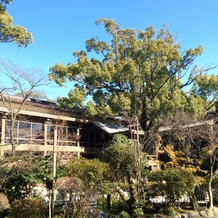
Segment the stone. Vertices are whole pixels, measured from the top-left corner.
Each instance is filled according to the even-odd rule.
[[[189,213],[190,217],[188,218],[200,218],[201,217],[199,213],[200,212],[194,211]]]
[[[182,214],[181,213],[181,218],[190,218],[190,214],[186,213]]]
[[[213,208],[214,213],[215,214],[213,215],[218,217],[218,208],[216,207]]]
[[[199,214],[203,217],[207,217],[208,216],[206,211],[200,211]]]
[[[212,208],[211,208],[207,210],[207,216],[211,217],[214,216],[214,212]]]

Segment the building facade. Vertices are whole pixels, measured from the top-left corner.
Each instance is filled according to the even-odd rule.
[[[34,153],[46,155],[54,151],[54,143],[58,153],[64,158],[69,158],[75,156],[98,157],[99,159],[104,148],[112,138],[114,134],[121,133],[128,133],[129,129],[124,127],[120,126],[118,121],[112,120],[106,120],[104,121],[96,118],[90,117],[89,118],[84,116],[81,110],[66,109],[60,108],[54,103],[32,99],[27,99],[23,105],[23,98],[15,96],[8,96],[7,101],[0,100],[0,109],[1,123],[0,127],[1,139],[1,155],[7,155],[14,150],[17,152],[30,151]],[[13,114],[17,114],[16,119],[14,119]]]

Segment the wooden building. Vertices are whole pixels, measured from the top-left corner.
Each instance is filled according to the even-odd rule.
[[[86,117],[83,114],[81,110],[59,108],[55,103],[33,99],[27,99],[22,107],[23,98],[15,96],[8,96],[8,97],[5,103],[1,98],[0,103],[0,111],[1,123],[0,127],[1,139],[1,155],[6,155],[12,151],[11,134],[11,113],[16,113],[19,109],[19,112],[15,122],[13,132],[15,145],[13,149],[17,152],[30,151],[39,154],[45,155],[53,152],[54,138],[54,130],[57,129],[57,134],[56,139],[57,143],[57,151],[63,159],[74,156],[101,157],[102,150],[105,146],[110,141],[114,134],[121,133],[128,133],[130,129],[120,126],[118,121],[112,119],[108,120],[101,120],[96,118]]]

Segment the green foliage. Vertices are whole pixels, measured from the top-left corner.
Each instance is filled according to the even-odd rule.
[[[107,178],[108,172],[108,164],[104,163],[97,159],[74,158],[73,158],[67,164],[66,168],[68,176],[75,177],[77,177],[81,179],[86,187],[91,187],[93,188],[98,186],[100,182],[101,182],[105,179],[105,175]]]
[[[216,175],[216,176],[212,182],[212,186],[216,192],[217,194],[218,192],[218,175]]]
[[[48,217],[48,205],[45,204],[42,200],[36,199],[27,198],[25,199],[15,200],[11,205],[9,212],[9,218],[17,218],[19,214],[19,217],[39,218],[44,218]]]
[[[133,212],[134,217],[138,217],[144,215],[143,207],[145,202],[141,201],[136,201],[134,205],[132,206],[134,206],[133,209],[132,214]]]
[[[218,80],[218,76],[216,75],[208,75],[204,76],[202,75],[198,75],[196,79],[195,84],[193,91],[193,92],[195,95],[199,95],[205,100],[211,98],[212,101],[216,99],[217,97],[218,90],[217,86]]]
[[[133,145],[131,141],[129,140],[127,136],[121,134],[118,134],[114,135],[113,139],[110,141],[109,146],[117,145],[121,145],[129,147],[132,147]]]
[[[119,215],[118,217],[121,218],[131,218],[129,214],[125,211],[122,211]]]
[[[68,95],[68,98],[62,97],[64,98],[58,97],[58,102],[59,106],[71,108],[83,108],[84,106],[84,100],[85,90],[82,90],[76,87],[75,89],[70,91]]]
[[[44,178],[48,177],[50,172],[49,167],[50,163],[48,158],[35,157],[31,155],[24,155],[17,157],[11,157],[8,159],[3,159],[1,164],[0,171],[0,188],[1,192],[6,194],[8,198],[10,203],[17,199],[21,199],[26,197],[30,195],[32,188],[36,183],[40,183],[44,182]]]
[[[183,169],[179,167],[170,167],[163,170],[160,170],[154,171],[149,175],[148,179],[153,183],[152,186],[152,190],[156,192],[154,193],[158,195],[164,196],[166,197],[166,201],[168,206],[175,206],[176,202],[185,194],[190,194],[195,186],[196,186],[196,177],[189,171],[185,169]]]
[[[134,148],[133,146],[126,136],[120,134],[116,134],[113,138],[108,147],[105,149],[104,154],[105,161],[110,164],[109,165],[111,170],[111,175],[115,181],[122,181],[126,176],[126,171],[129,169],[134,169],[135,167]]]
[[[141,177],[144,171],[143,168],[145,168],[143,160],[141,155],[136,157],[135,145],[125,136],[120,134],[114,136],[109,145],[104,152],[105,161],[109,163],[111,177],[120,185],[116,189],[119,194],[121,198],[128,208],[129,213],[135,216],[143,215],[143,207],[146,201],[145,202],[144,194],[145,194],[143,190]],[[130,197],[124,196],[124,191],[128,191]],[[137,160],[141,164],[137,165]],[[125,184],[122,187],[122,181]],[[139,160],[137,157],[140,157],[140,162]],[[140,178],[139,176],[140,173]]]
[[[177,215],[178,213],[177,208],[174,206],[169,206],[171,207],[167,208],[166,214],[173,216],[171,215]]]
[[[214,185],[216,182],[216,177],[218,172],[217,167],[217,126],[214,122],[214,120],[205,120],[205,118],[193,121],[187,114],[180,114],[173,116],[171,121],[164,125],[169,129],[163,128],[161,133],[164,146],[162,148],[164,155],[168,157],[168,159],[163,166],[168,167],[174,167],[181,168],[187,170],[195,175],[195,186],[200,184],[204,184],[207,188],[209,198],[209,202],[210,208],[213,208],[212,182]],[[190,196],[191,202],[194,210],[198,209],[197,201],[194,195],[194,189]],[[203,88],[203,83],[207,81],[201,81],[201,85]],[[206,77],[210,80],[211,77]],[[206,97],[209,94],[205,94]],[[213,86],[210,84],[211,88]],[[197,78],[197,82],[199,82]]]
[[[117,214],[121,212],[122,211],[128,211],[129,209],[127,204],[119,197],[118,193],[113,193],[112,195],[111,193],[110,203],[111,207],[109,213],[113,214]],[[107,199],[103,194],[102,197],[98,199],[98,208],[103,211],[107,212],[108,210]]]
[[[95,115],[104,117],[113,116],[118,116],[131,117],[135,114],[138,118],[143,130],[148,130],[159,120],[173,112],[178,111],[184,111],[189,113],[193,113],[197,116],[203,115],[211,104],[208,101],[211,94],[217,93],[217,81],[213,79],[214,80],[207,83],[211,90],[207,92],[206,99],[204,91],[205,84],[200,82],[201,78],[207,80],[205,76],[195,77],[209,70],[204,68],[192,67],[194,61],[203,51],[203,47],[191,48],[180,54],[181,45],[176,42],[175,38],[166,27],[162,28],[157,33],[151,25],[144,30],[140,30],[137,34],[134,29],[123,29],[113,20],[109,20],[102,18],[96,21],[97,26],[102,23],[112,42],[106,42],[96,38],[92,38],[86,41],[86,51],[73,52],[78,62],[66,65],[56,64],[50,68],[49,79],[62,86],[67,80],[71,81],[75,84],[75,88],[71,90],[68,98],[58,98],[61,105],[84,107],[87,115]],[[193,83],[193,92],[187,92],[188,88],[192,90]],[[86,106],[84,100],[90,100]],[[186,82],[183,78],[187,78]]]
[[[13,26],[13,20],[11,16],[7,13],[6,8],[7,5],[10,4],[11,0],[2,0],[0,3],[0,43],[14,43],[18,46],[25,47],[30,43],[33,42],[33,38],[31,33],[24,28],[20,26]]]
[[[8,169],[4,167],[0,167],[0,188],[1,192],[2,192],[5,181],[6,181],[9,169]]]
[[[67,173],[65,165],[60,165],[58,164],[57,168],[56,177],[58,178],[62,177],[67,176]]]
[[[7,174],[7,177],[4,183],[3,188],[4,193],[7,195],[10,203],[14,201],[16,199],[21,199],[30,194],[32,186],[36,185],[36,181],[31,171],[29,171],[29,168],[22,167],[18,166],[17,166],[10,169]]]

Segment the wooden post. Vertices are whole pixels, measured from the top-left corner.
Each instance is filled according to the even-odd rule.
[[[46,122],[42,125],[44,125],[44,156],[48,155],[47,154],[47,123]]]
[[[54,184],[56,177],[56,173],[57,157],[57,127],[55,127],[54,132],[54,136],[53,151],[53,174],[52,183],[51,198],[51,205],[49,213],[49,218],[53,218],[54,216],[54,209],[55,193]]]
[[[78,151],[77,152],[77,156],[80,157],[80,139],[79,141],[80,130],[81,129],[77,128],[77,138],[78,136],[77,143],[77,147]]]
[[[5,137],[5,126],[6,124],[5,119],[2,119],[1,135],[1,146],[0,150],[1,148],[0,153],[0,157],[3,157],[4,155],[4,151]]]
[[[53,179],[56,179],[56,171],[57,157],[57,128],[55,128],[54,133],[54,138],[53,153]]]

